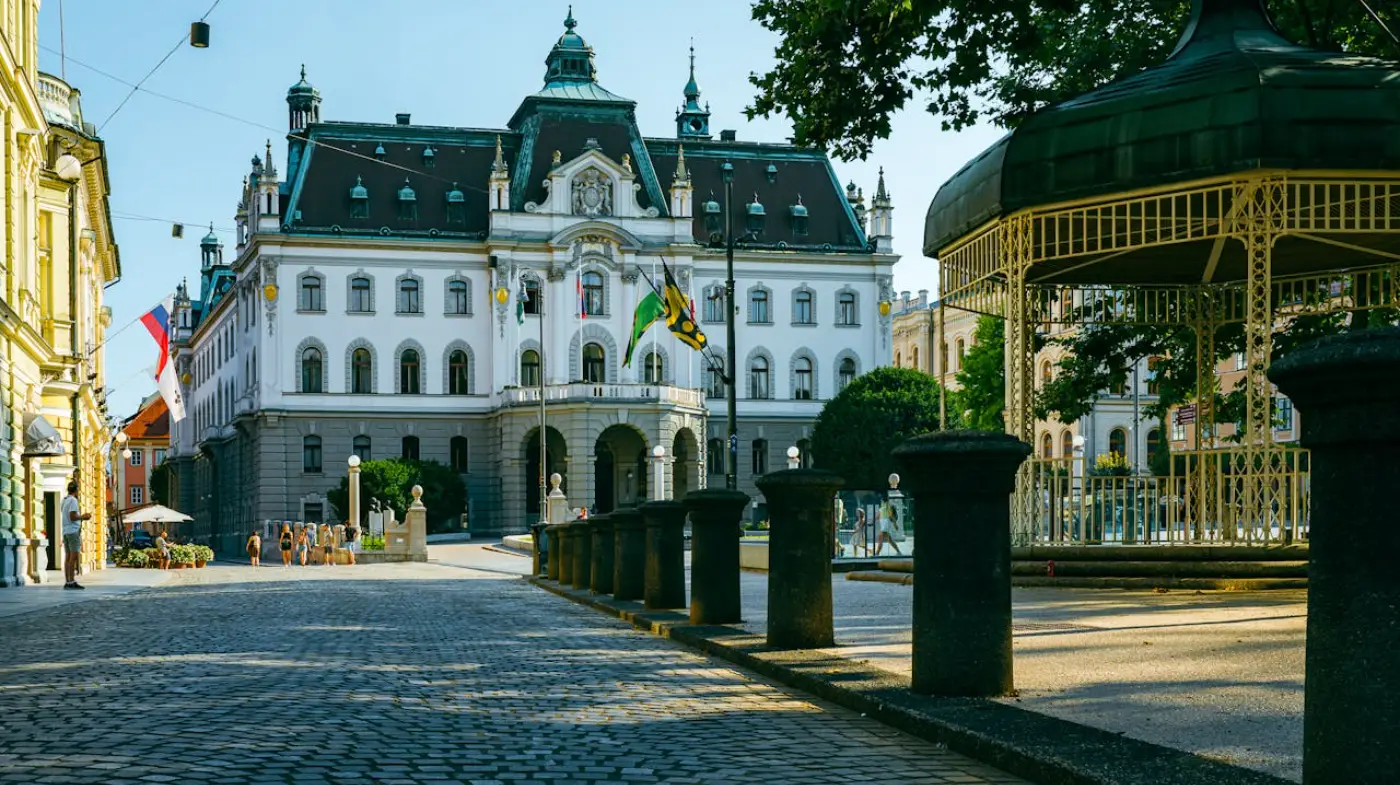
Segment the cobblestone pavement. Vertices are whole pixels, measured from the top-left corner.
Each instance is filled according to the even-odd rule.
[[[487,783],[540,782],[805,783],[1015,783],[1021,780],[658,639],[503,575],[430,564],[301,569],[224,567],[182,571],[160,588],[0,620],[0,783]]]

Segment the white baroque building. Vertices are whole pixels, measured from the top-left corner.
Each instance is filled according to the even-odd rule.
[[[653,446],[664,446],[666,496],[724,481],[724,383],[707,357],[678,342],[659,322],[642,341],[630,368],[622,365],[636,305],[663,261],[691,298],[716,359],[725,356],[723,315],[725,170],[731,171],[736,250],[740,487],[757,498],[753,477],[785,466],[785,451],[804,442],[823,402],[858,374],[891,360],[891,203],[881,180],[868,215],[856,186],[841,187],[825,154],[788,145],[737,141],[731,131],[713,139],[692,70],[673,139],[642,137],[632,103],[596,83],[593,56],[571,18],[548,58],[545,82],[500,130],[414,125],[405,113],[392,124],[321,121],[321,95],[303,78],[288,91],[289,131],[285,177],[280,177],[270,151],[253,159],[236,216],[238,239],[230,259],[213,231],[203,242],[198,292],[180,286],[176,351],[189,413],[172,435],[179,505],[194,512],[200,537],[234,553],[256,520],[338,520],[326,495],[343,477],[348,456],[438,460],[464,475],[468,491],[467,510],[433,510],[436,524],[466,513],[472,532],[518,532],[539,517],[541,393],[545,397],[546,473],[560,472],[571,503],[606,510],[651,497]]]

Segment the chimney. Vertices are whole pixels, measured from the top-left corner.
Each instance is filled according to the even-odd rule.
[[[397,113],[395,117],[397,125],[404,126],[410,125],[411,115],[405,112],[406,113]]]
[[[737,135],[737,131],[730,129],[732,130],[721,130],[720,137],[721,141],[736,141]]]
[[[928,296],[929,290],[925,289],[921,290],[918,290],[919,301],[920,307],[928,305]]]

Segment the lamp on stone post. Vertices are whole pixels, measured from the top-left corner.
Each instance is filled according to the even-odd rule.
[[[358,455],[352,454],[347,458],[348,470],[348,513],[347,520],[353,522],[358,527],[361,518],[360,513],[360,466],[361,460]]]
[[[123,460],[113,468],[115,491],[115,507],[119,532],[122,532],[121,536],[125,537],[124,526],[121,514],[124,506],[123,501],[123,490],[122,480],[125,472],[126,462],[130,457],[132,451],[126,446],[128,439],[127,434],[119,430],[114,437],[114,442],[120,449],[119,453]]]
[[[665,481],[664,462],[666,451],[664,446],[659,444],[654,446],[651,453],[654,461],[654,489],[652,495],[653,500],[660,501],[666,499],[665,486]]]
[[[798,447],[794,445],[789,447],[786,452],[787,460],[787,469],[798,469],[800,465],[800,451]]]

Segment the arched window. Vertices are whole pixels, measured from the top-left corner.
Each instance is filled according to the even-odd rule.
[[[894,357],[894,367],[902,367],[902,355],[900,351],[896,350]]]
[[[372,392],[372,383],[373,371],[371,354],[367,348],[357,348],[352,354],[351,392],[357,394],[368,394]]]
[[[659,353],[653,352],[649,352],[646,357],[643,364],[644,378],[644,383],[649,384],[658,384],[662,383],[662,359]]]
[[[956,360],[954,370],[961,370],[966,353],[966,344],[964,339],[960,337],[955,341],[955,354]]]
[[[466,352],[459,349],[451,352],[449,356],[448,393],[454,395],[464,395],[469,394],[469,381],[468,358]]]
[[[917,346],[911,348],[911,367],[917,370],[920,369],[919,354],[919,350]]]
[[[604,349],[598,343],[590,343],[585,345],[582,352],[583,356],[582,378],[584,382],[599,383],[605,382],[605,356]]]
[[[848,326],[854,326],[858,324],[858,312],[856,295],[852,292],[844,292],[839,294],[837,303],[838,307],[837,316],[837,321],[839,325]]]
[[[760,356],[753,359],[750,366],[750,398],[758,400],[767,400],[771,398],[770,367],[766,358]]]
[[[470,313],[470,296],[467,282],[460,280],[453,280],[448,282],[447,289],[447,313],[455,315],[465,315]]]
[[[724,309],[726,297],[724,288],[718,284],[705,290],[704,317],[705,322],[725,322]]]
[[[750,291],[750,302],[749,323],[766,324],[771,323],[769,294],[766,289],[756,288]]]
[[[1109,435],[1109,452],[1121,456],[1126,456],[1126,447],[1127,435],[1125,430],[1121,428],[1114,428]]]
[[[302,351],[301,362],[301,391],[308,393],[324,393],[323,378],[323,371],[324,367],[323,356],[320,350],[315,347],[308,347]]]
[[[756,475],[768,474],[768,441],[765,439],[755,439],[752,443],[752,473]]]
[[[842,360],[839,366],[838,374],[839,380],[839,387],[843,390],[855,380],[857,372],[855,359],[848,357]]]
[[[1044,432],[1041,437],[1041,457],[1044,459],[1050,459],[1054,457],[1054,449],[1053,438],[1049,432]]]
[[[362,462],[371,460],[372,451],[371,448],[371,437],[364,435],[356,435],[352,441],[352,453],[358,457]]]
[[[421,394],[420,379],[420,360],[418,352],[413,349],[406,349],[400,354],[399,367],[399,392],[406,394]]]
[[[402,438],[401,447],[401,457],[405,460],[409,460],[416,461],[420,460],[420,442],[417,436],[410,435]]]
[[[302,311],[320,312],[324,311],[323,287],[321,279],[314,275],[306,275],[301,278],[298,307]]]
[[[303,473],[318,474],[322,472],[322,439],[318,436],[311,435],[303,437]]]
[[[799,290],[794,294],[792,323],[797,324],[814,324],[814,296],[810,290]]]
[[[350,312],[367,313],[373,312],[372,284],[369,278],[357,275],[350,280]]]
[[[414,314],[422,312],[421,293],[420,282],[414,278],[404,278],[399,281],[397,311],[399,313],[410,313]]]
[[[520,383],[521,387],[538,387],[540,383],[540,354],[535,350],[531,349],[523,352],[521,356]]]
[[[524,314],[538,315],[542,313],[543,307],[543,301],[540,284],[538,280],[533,278],[527,278],[525,282],[525,289],[526,301],[523,305]]]
[[[1041,370],[1041,377],[1042,387],[1048,387],[1051,383],[1053,379],[1052,365],[1048,359],[1042,363]]]
[[[707,389],[707,395],[712,398],[719,399],[725,398],[727,394],[724,379],[723,366],[722,361],[715,359],[711,359],[711,364],[707,371],[708,378]]]
[[[1074,442],[1072,432],[1066,428],[1061,435],[1061,449],[1062,457],[1067,458],[1073,457]]]
[[[801,400],[811,400],[813,396],[813,364],[810,358],[802,357],[796,360],[794,366],[794,398]]]
[[[599,316],[604,315],[604,279],[600,273],[593,271],[582,273],[583,307],[584,314],[588,316]]]
[[[724,475],[725,453],[725,444],[723,440],[718,438],[714,438],[707,441],[707,470],[709,475]]]
[[[450,464],[452,469],[459,473],[466,473],[468,470],[468,454],[469,443],[466,437],[460,436],[454,436],[450,441]]]

